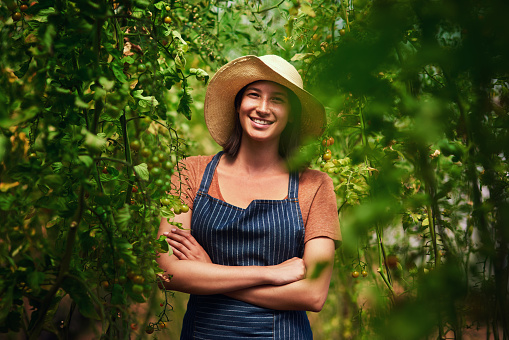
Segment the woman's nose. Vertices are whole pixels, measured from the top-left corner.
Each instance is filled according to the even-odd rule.
[[[266,115],[270,113],[270,109],[268,100],[262,99],[259,103],[257,107],[257,111],[259,114]]]

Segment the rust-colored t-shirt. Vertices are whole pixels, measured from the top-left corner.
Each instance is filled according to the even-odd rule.
[[[298,198],[305,229],[305,242],[317,237],[327,237],[337,241],[341,241],[341,236],[337,211],[337,204],[332,179],[325,173],[315,170],[307,169],[300,174],[299,183]],[[213,156],[194,156],[186,158],[180,165],[180,175],[176,171],[172,177],[172,194],[178,195],[181,190],[181,198],[192,210],[195,196],[199,189],[206,166],[212,160]],[[220,189],[216,171],[213,177],[208,194],[213,197],[224,201]]]

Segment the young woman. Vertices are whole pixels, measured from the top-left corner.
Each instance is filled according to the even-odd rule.
[[[303,89],[301,76],[293,66],[278,56],[269,55],[261,57],[247,56],[236,59],[222,67],[212,79],[207,90],[204,113],[208,129],[214,139],[225,150],[214,156],[189,157],[185,161],[185,170],[175,175],[172,183],[184,202],[190,206],[190,211],[176,216],[174,222],[182,223],[182,230],[162,219],[159,234],[165,235],[174,255],[162,254],[157,261],[166,274],[161,275],[166,289],[191,293],[181,335],[181,339],[239,339],[256,337],[262,339],[313,339],[306,311],[320,311],[327,297],[335,251],[335,241],[340,239],[336,202],[332,181],[327,175],[318,171],[306,169],[300,172],[289,172],[287,165],[288,156],[299,146],[300,139],[320,136],[325,121],[323,106],[310,94]]]

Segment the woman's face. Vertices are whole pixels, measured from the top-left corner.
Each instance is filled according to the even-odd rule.
[[[257,141],[267,141],[274,140],[279,141],[279,137],[286,126],[289,118],[291,109],[288,92],[286,87],[270,81],[258,81],[249,85],[244,91],[238,111],[240,122],[244,132],[244,136]]]

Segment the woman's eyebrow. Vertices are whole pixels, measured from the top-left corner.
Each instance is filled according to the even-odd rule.
[[[288,94],[284,92],[281,92],[277,91],[275,92],[271,92],[271,95],[277,96],[281,96],[288,97]],[[252,88],[251,86],[247,88],[246,91],[253,90],[256,92],[263,92],[260,89],[253,86]]]

